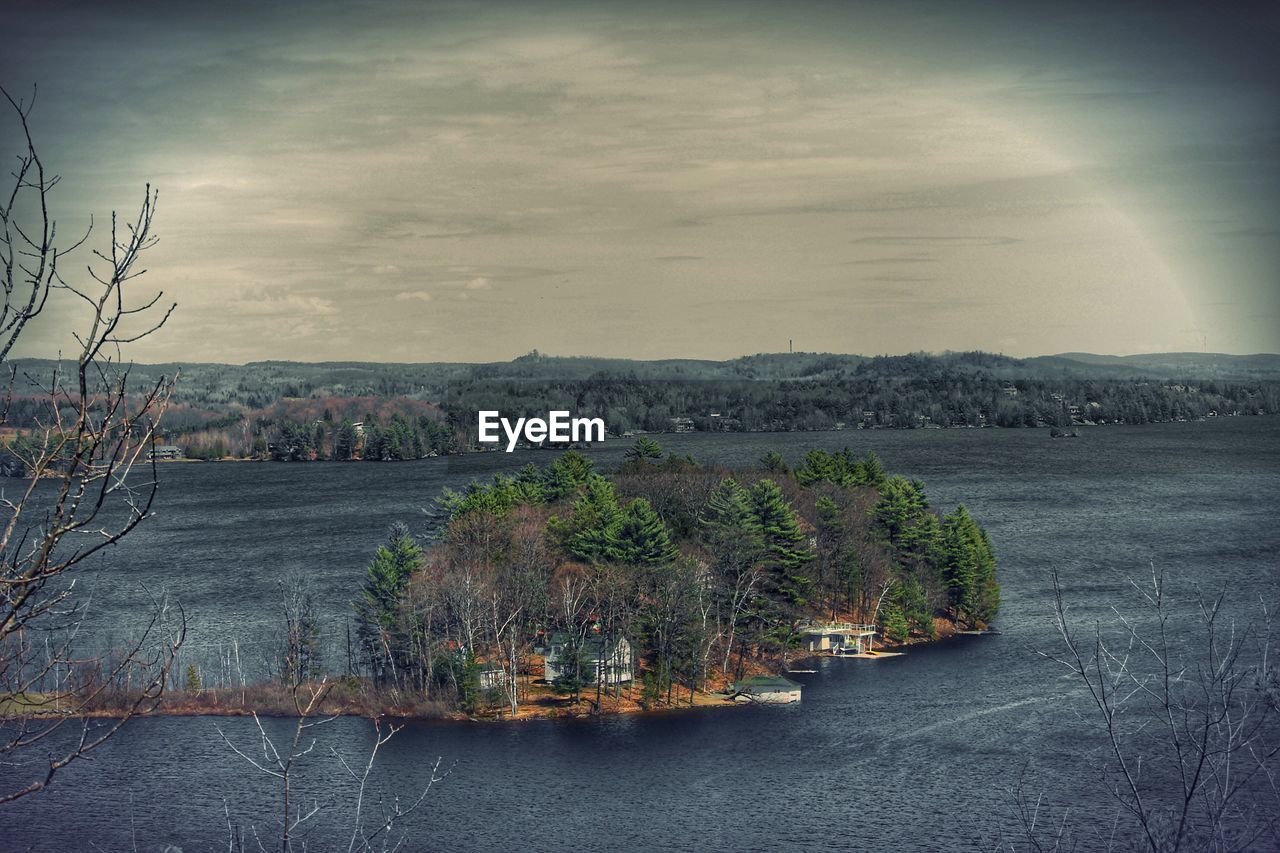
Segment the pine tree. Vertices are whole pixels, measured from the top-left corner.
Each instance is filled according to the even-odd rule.
[[[675,559],[678,553],[672,542],[667,526],[645,498],[635,498],[624,510],[610,549],[610,558],[620,562],[635,565],[652,566],[668,563]]]
[[[788,467],[782,457],[774,451],[770,450],[765,455],[760,461],[761,465],[765,470],[776,474],[785,475],[788,471]]]
[[[700,517],[700,523],[712,541],[713,547],[733,541],[745,539],[757,544],[757,548],[763,548],[762,526],[753,504],[750,492],[732,478],[725,478],[713,491]]]
[[[870,451],[853,467],[853,483],[857,485],[863,485],[878,489],[885,483],[887,476],[882,464],[877,455]]]
[[[814,557],[805,534],[801,531],[796,513],[774,481],[766,479],[758,482],[751,492],[754,511],[760,523],[771,569],[774,574],[778,592],[793,604],[803,605],[814,581],[803,570]]]
[[[565,523],[556,522],[553,527],[561,536],[567,550],[579,559],[590,562],[604,562],[611,559],[622,517],[614,486],[610,481],[597,474],[591,474],[587,476],[584,490],[575,501],[571,518]]]
[[[587,481],[592,472],[593,464],[589,459],[579,452],[571,450],[564,453],[547,468],[544,478],[544,494],[546,502],[554,502],[571,494]]]
[[[661,459],[663,450],[657,441],[647,436],[640,436],[633,446],[626,451],[625,456],[627,460],[641,461],[647,459]]]
[[[375,678],[386,678],[390,673],[395,652],[393,636],[399,599],[411,575],[423,566],[425,562],[422,551],[404,524],[398,522],[392,526],[387,544],[378,549],[366,572],[366,580],[355,606],[358,623],[357,631]]]
[[[974,621],[985,625],[990,623],[998,613],[1001,604],[1000,589],[996,579],[996,559],[993,546],[985,530],[978,527],[979,542],[975,590]]]
[[[959,505],[954,512],[945,517],[943,524],[943,547],[944,557],[942,574],[947,586],[949,604],[956,614],[971,614],[974,604],[977,566],[973,537],[975,526],[963,505]]]

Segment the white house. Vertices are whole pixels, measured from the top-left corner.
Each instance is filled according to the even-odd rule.
[[[507,683],[507,673],[502,667],[495,664],[483,664],[477,674],[477,684],[479,689],[483,691],[493,690],[506,687]]]
[[[584,684],[595,684],[598,680],[606,684],[629,683],[633,677],[633,657],[632,648],[627,638],[617,638],[607,642],[600,636],[589,636],[578,649],[578,663]],[[549,683],[562,679],[571,672],[573,667],[571,638],[565,634],[555,634],[548,639],[544,655],[544,678]]]

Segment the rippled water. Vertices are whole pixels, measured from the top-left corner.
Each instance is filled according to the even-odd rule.
[[[1145,575],[1152,561],[1185,588],[1230,588],[1238,606],[1279,593],[1280,419],[1253,419],[1088,430],[1079,440],[1049,440],[1043,431],[949,430],[730,436],[664,436],[664,447],[708,461],[743,464],[774,448],[794,459],[809,447],[875,449],[890,470],[923,479],[933,502],[947,508],[962,499],[997,543],[1005,604],[996,637],[968,637],[882,661],[823,660],[805,682],[804,702],[794,707],[717,709],[643,717],[508,724],[412,723],[384,749],[376,779],[380,790],[413,791],[439,756],[451,772],[407,823],[410,849],[761,849],[915,850],[984,848],[1013,827],[1010,792],[1020,771],[1056,805],[1071,805],[1080,813],[1112,807],[1098,790],[1085,755],[1095,742],[1078,715],[1082,698],[1071,682],[1034,652],[1055,645],[1049,614],[1049,568],[1058,568],[1079,619],[1101,616],[1127,597],[1125,577]],[[304,571],[327,610],[327,629],[336,637],[369,555],[394,519],[425,531],[427,506],[441,487],[551,455],[534,452],[382,465],[169,465],[157,516],[113,551],[93,580],[97,628],[126,619],[128,606],[145,600],[138,587],[169,587],[190,614],[193,651],[237,638],[250,658],[272,620],[273,580],[286,571]],[[225,807],[239,824],[270,827],[272,788],[223,745],[214,725],[247,743],[252,721],[196,719],[137,720],[93,762],[66,770],[49,793],[0,810],[0,849],[127,849],[136,835],[140,848],[226,849]],[[331,760],[316,758],[305,770],[317,796],[335,802],[318,825],[310,849],[334,848],[349,788]],[[319,729],[321,744],[357,756],[373,736],[369,722],[343,719]],[[621,459],[620,443],[590,451],[606,467]]]

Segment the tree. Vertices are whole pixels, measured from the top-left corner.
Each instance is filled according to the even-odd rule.
[[[774,480],[763,479],[754,486],[751,493],[753,509],[759,522],[766,550],[768,566],[773,574],[777,590],[790,604],[803,605],[806,601],[813,582],[803,569],[815,558],[806,536],[800,528],[798,517]]]
[[[411,535],[406,525],[398,522],[392,525],[386,545],[380,546],[366,571],[366,581],[355,604],[357,620],[357,633],[362,645],[366,661],[374,677],[380,680],[394,677],[398,658],[402,645],[396,634],[397,612],[400,597],[413,573],[423,567],[425,560],[421,549]]]
[[[285,634],[279,662],[283,682],[292,688],[303,682],[319,678],[323,673],[323,665],[319,623],[315,610],[314,602],[303,578],[295,574],[280,583]]]
[[[725,478],[712,494],[700,519],[706,543],[713,560],[713,567],[723,586],[727,609],[728,631],[721,672],[727,673],[736,636],[742,625],[750,603],[756,596],[763,578],[761,562],[765,552],[763,528],[752,501],[750,492],[732,478]]]
[[[545,495],[547,501],[557,501],[573,493],[587,481],[592,472],[593,462],[578,451],[569,450],[563,454],[548,467],[545,479]]]
[[[159,330],[174,310],[161,304],[163,294],[135,297],[140,258],[155,242],[151,228],[158,195],[147,185],[137,216],[129,223],[112,214],[107,239],[78,278],[65,261],[93,237],[92,225],[79,240],[63,241],[54,213],[52,193],[59,180],[39,157],[30,126],[32,104],[0,90],[17,121],[22,147],[13,165],[11,190],[0,196],[0,363],[8,373],[9,387],[0,416],[0,426],[7,425],[18,371],[8,362],[11,350],[46,307],[66,295],[67,310],[83,310],[83,324],[71,334],[73,359],[59,362],[46,377],[30,378],[28,392],[41,400],[20,461],[31,479],[3,502],[5,517],[0,530],[0,698],[0,763],[23,768],[0,793],[0,804],[44,790],[61,770],[91,754],[138,714],[158,706],[186,628],[179,607],[175,625],[169,604],[161,596],[135,641],[112,659],[73,647],[88,604],[74,589],[78,566],[128,535],[150,514],[157,490],[157,467],[148,457],[173,386],[169,377],[139,388],[130,381],[130,366],[119,358],[128,345]],[[127,685],[134,689],[110,723],[99,726],[81,715],[109,690]],[[56,731],[79,726],[80,736],[55,738]]]
[[[669,562],[675,559],[678,553],[672,542],[667,526],[644,498],[637,498],[627,505],[617,526],[608,555],[616,561],[632,565],[651,566]]]
[[[349,419],[344,418],[338,427],[334,436],[331,458],[336,461],[346,461],[354,458],[358,443],[358,435],[353,422]]]
[[[625,459],[638,462],[648,459],[661,459],[663,452],[659,443],[645,434],[639,437],[630,449],[626,450]]]
[[[1038,823],[1043,800],[1030,807],[1015,795],[1029,849],[1072,849],[1083,838],[1108,838],[1111,847],[1165,853],[1184,850],[1229,851],[1275,849],[1280,840],[1275,818],[1275,778],[1280,769],[1280,677],[1272,660],[1274,633],[1271,614],[1263,607],[1259,617],[1246,622],[1229,615],[1225,593],[1213,597],[1197,591],[1189,600],[1178,600],[1163,575],[1154,569],[1148,582],[1129,581],[1137,606],[1118,609],[1111,625],[1091,620],[1086,628],[1072,614],[1055,571],[1053,575],[1055,626],[1061,640],[1059,650],[1040,653],[1062,667],[1083,690],[1081,701],[1104,744],[1098,768],[1105,790],[1117,801],[1117,813],[1081,827],[1066,813]]]
[[[760,461],[761,466],[768,472],[778,475],[785,475],[788,471],[788,467],[785,461],[779,454],[770,449]]]
[[[622,518],[614,485],[607,479],[597,474],[589,474],[586,479],[585,488],[575,502],[571,518],[565,523],[553,518],[552,526],[561,538],[568,552],[579,559],[589,562],[599,562],[611,559],[616,545],[616,539]]]

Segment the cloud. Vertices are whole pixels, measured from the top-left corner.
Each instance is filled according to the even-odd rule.
[[[104,13],[63,32],[21,15],[7,63],[42,81],[39,119],[56,140],[49,157],[68,178],[59,189],[71,210],[106,212],[118,204],[119,188],[153,177],[162,189],[150,278],[187,309],[211,327],[233,324],[259,357],[342,359],[351,340],[362,343],[361,357],[379,358],[424,320],[404,304],[433,301],[428,358],[487,360],[538,348],[620,355],[728,356],[786,344],[794,329],[811,329],[809,349],[968,349],[1017,335],[1050,350],[1122,351],[1128,338],[1156,339],[1159,328],[1190,328],[1177,284],[1273,272],[1273,198],[1228,210],[1237,180],[1205,183],[1187,170],[1218,161],[1214,140],[1273,139],[1247,91],[1221,102],[1249,107],[1250,136],[1239,121],[1197,125],[1195,156],[1165,149],[1207,111],[1175,112],[1178,87],[1152,86],[1150,64],[1090,63],[1050,49],[1034,27],[992,53],[987,25],[1008,33],[1005,16],[941,12],[927,21],[889,9],[773,11],[744,16],[701,3],[660,15],[618,3],[582,15],[565,5],[533,9],[508,3],[446,5],[425,16],[415,4],[385,2],[374,16],[336,3],[310,14],[306,25],[265,7],[250,19]],[[1167,176],[1238,233],[1221,276],[1190,275],[1165,263],[1161,247],[1195,242],[1145,231],[1137,218],[1115,214],[1106,194],[1132,199],[1157,186],[1161,209],[1186,211]],[[919,312],[857,311],[858,282],[898,283],[939,307],[936,323]],[[166,359],[238,355],[156,336]],[[1036,337],[1047,316],[1079,317],[1071,340]],[[321,323],[330,340],[299,344],[290,324],[304,314]],[[1074,127],[1095,128],[1087,154],[1077,156],[1061,137]],[[1244,314],[1276,304],[1224,286]],[[1148,91],[1168,93],[1140,103],[1079,95]],[[1008,310],[965,313],[988,296]],[[103,32],[130,39],[122,57]],[[1082,14],[1068,22],[1082,33],[1094,25]]]

